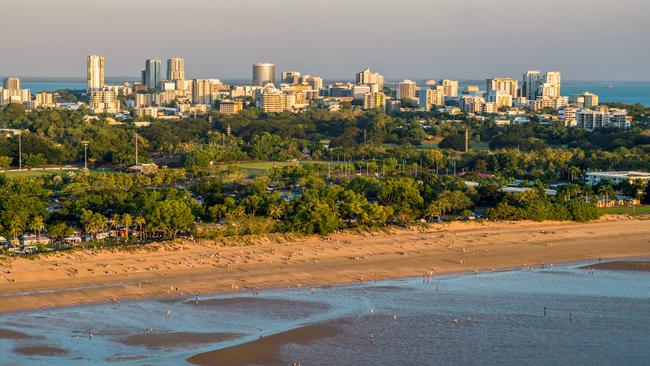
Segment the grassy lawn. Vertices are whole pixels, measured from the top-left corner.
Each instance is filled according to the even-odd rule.
[[[243,162],[235,164],[245,172],[247,176],[251,177],[255,177],[261,175],[267,174],[273,167],[281,167],[293,165],[295,163],[284,161],[279,162],[277,161],[265,161],[261,162]],[[332,162],[328,161],[305,160],[299,162],[300,165],[319,164],[326,164],[331,163],[333,167],[338,164],[335,160]]]
[[[650,214],[650,205],[644,205],[646,206],[628,207],[620,207],[604,208],[600,208],[599,211],[603,214],[622,214],[631,215],[635,214],[640,215]]]
[[[65,170],[53,169],[51,170],[28,170],[18,171],[0,172],[0,174],[4,175],[9,178],[30,177],[38,177],[55,173],[61,173],[63,174],[70,171],[75,172],[79,169],[67,169]]]
[[[472,150],[476,150],[478,151],[485,150],[489,150],[489,144],[485,142],[472,142],[470,146]]]

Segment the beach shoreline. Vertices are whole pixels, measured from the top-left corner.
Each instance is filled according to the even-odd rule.
[[[128,250],[103,249],[98,251],[84,250],[65,252],[34,258],[10,258],[0,264],[0,313],[118,301],[175,298],[192,298],[197,294],[212,294],[286,288],[303,288],[445,274],[468,273],[513,269],[607,259],[650,256],[650,221],[619,216],[609,216],[595,222],[585,223],[560,222],[473,222],[442,224],[363,234],[339,233],[324,237],[309,237],[276,242],[262,238],[255,245],[221,246],[213,241],[161,243]]]

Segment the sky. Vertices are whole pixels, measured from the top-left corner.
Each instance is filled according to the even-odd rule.
[[[527,69],[562,71],[563,80],[650,80],[650,0],[460,0],[91,0],[0,0],[2,44],[0,48],[0,75],[75,77],[85,78],[86,55],[93,54],[105,55],[106,76],[138,76],[146,58],[184,57],[187,77],[212,77],[224,79],[250,78],[252,63],[273,62],[281,70],[294,70],[331,79],[352,79],[359,68],[368,67],[381,73],[389,80],[434,78],[480,79],[498,76],[520,77]]]

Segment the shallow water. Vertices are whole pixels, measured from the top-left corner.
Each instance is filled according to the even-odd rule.
[[[193,297],[155,301],[126,302],[116,306],[107,304],[0,315],[0,329],[19,331],[42,339],[0,339],[0,364],[62,365],[111,364],[140,365],[178,365],[191,355],[256,339],[260,327],[266,335],[317,322],[330,322],[343,328],[338,336],[318,340],[307,345],[285,345],[280,352],[287,361],[298,360],[304,365],[352,364],[359,365],[501,365],[532,364],[536,365],[589,364],[643,365],[650,357],[650,272],[597,271],[593,274],[576,266],[558,268],[453,276],[440,276],[430,283],[415,279],[315,289],[301,289],[230,294],[201,298],[197,306]],[[150,328],[155,332],[244,333],[242,338],[216,343],[164,350],[121,344],[119,340],[141,333]],[[68,351],[64,355],[41,356],[18,355],[13,349],[30,345],[56,347]],[[94,334],[91,341],[87,335],[90,328]]]

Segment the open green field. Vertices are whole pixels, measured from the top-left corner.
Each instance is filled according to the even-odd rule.
[[[16,171],[0,172],[0,175],[4,175],[9,178],[32,177],[38,177],[55,173],[76,172],[79,170],[75,168],[73,169],[68,169],[62,170],[58,169],[46,170],[28,170]]]
[[[281,167],[293,165],[296,163],[285,161],[264,161],[262,162],[242,162],[235,165],[242,169],[248,177],[254,177],[266,174],[275,167]],[[321,164],[326,164],[330,163],[334,166],[340,163],[334,162],[327,161],[306,160],[298,162],[300,165]]]
[[[603,214],[614,214],[639,215],[643,215],[650,214],[650,205],[644,205],[646,206],[628,207],[620,207],[604,208],[600,208],[599,211]]]

